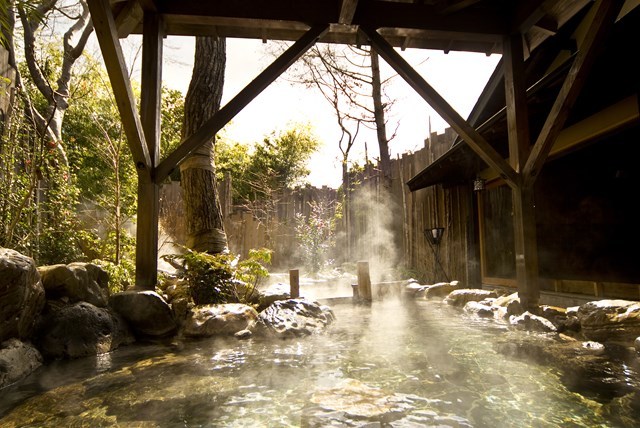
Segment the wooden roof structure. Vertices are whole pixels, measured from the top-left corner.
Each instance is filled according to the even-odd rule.
[[[136,288],[153,289],[156,285],[159,187],[173,169],[193,151],[211,138],[245,106],[317,42],[370,44],[401,77],[438,112],[482,160],[504,178],[514,192],[517,269],[520,296],[524,307],[538,302],[537,268],[531,187],[579,92],[596,54],[616,18],[627,9],[637,6],[638,0],[420,0],[87,0],[128,141],[139,175],[136,268]],[[175,151],[159,163],[160,97],[162,62],[162,38],[168,35],[233,37],[296,41],[288,49],[212,117],[194,134],[186,138]],[[509,136],[509,158],[505,159],[470,123],[459,115],[402,57],[396,49],[418,48],[503,54],[506,108]],[[584,13],[584,32],[575,58],[536,142],[531,146],[529,139],[523,62],[580,13]],[[139,114],[127,75],[119,39],[130,34],[143,34],[142,88]]]
[[[640,34],[640,8],[630,8],[622,10],[609,36],[606,48],[599,54],[567,119],[567,129],[562,131],[550,153],[549,159],[558,157],[573,149],[605,136],[611,132],[638,121],[638,106],[640,65],[628,54],[636,49]],[[577,54],[576,38],[580,30],[580,24],[589,8],[585,8],[568,22],[553,37],[548,39],[524,61],[527,107],[531,133],[539,132],[558,91],[565,79]],[[509,156],[505,100],[504,64],[500,62],[467,120],[504,158]],[[450,149],[407,182],[409,189],[414,191],[437,184],[456,185],[469,182],[474,178],[482,175],[487,166],[461,138],[457,138]],[[575,132],[581,127],[590,131]]]

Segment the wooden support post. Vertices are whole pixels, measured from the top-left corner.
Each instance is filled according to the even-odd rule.
[[[518,292],[521,304],[526,310],[532,311],[536,311],[539,303],[540,293],[538,279],[538,261],[535,218],[534,209],[533,189],[526,187],[519,187],[512,190],[514,217],[514,230],[516,273]]]
[[[371,283],[369,271],[369,265],[367,261],[358,261],[357,264],[358,290],[359,299],[363,301],[371,301],[372,299]]]
[[[525,309],[533,312],[537,311],[539,301],[538,266],[536,224],[534,206],[534,194],[533,185],[527,186],[520,178],[512,188],[513,220],[515,251],[516,277],[520,302]],[[526,98],[526,88],[524,78],[524,59],[522,35],[518,33],[504,37],[503,59],[505,74],[505,86],[509,147],[509,161],[519,178],[529,153],[530,147],[529,128]]]
[[[159,160],[162,65],[162,50],[163,44],[162,19],[159,14],[147,11],[144,15],[143,35],[142,70],[142,85],[140,109],[141,121],[151,162],[151,170],[139,170],[138,179],[138,201],[136,243],[136,289],[154,290],[157,282],[158,246],[159,190],[159,186],[153,179],[153,171]]]
[[[290,285],[290,297],[292,298],[296,298],[300,297],[299,286],[299,270],[297,269],[293,269],[289,271]]]

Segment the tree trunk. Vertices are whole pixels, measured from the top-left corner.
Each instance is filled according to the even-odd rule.
[[[371,48],[370,54],[371,58],[372,78],[372,95],[374,107],[374,116],[376,127],[377,137],[380,154],[380,166],[385,186],[389,188],[391,175],[390,172],[390,158],[384,113],[384,106],[382,102],[382,95],[379,59],[377,52]]]
[[[227,250],[227,242],[216,184],[214,157],[214,137],[193,153],[180,165],[181,181],[185,209],[186,231],[187,235],[186,244],[192,250],[214,254]],[[224,79],[226,56],[226,43],[224,38],[197,37],[193,73],[185,101],[185,113],[182,131],[183,139],[193,133],[220,108]]]

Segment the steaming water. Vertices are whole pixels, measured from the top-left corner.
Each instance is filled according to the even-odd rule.
[[[25,381],[0,392],[0,426],[57,426],[264,427],[386,426],[401,427],[443,426],[506,427],[579,427],[614,426],[598,415],[600,404],[566,389],[553,369],[511,360],[496,353],[491,346],[497,335],[504,334],[499,325],[466,319],[457,311],[439,303],[384,301],[367,306],[333,305],[336,321],[325,333],[316,336],[276,341],[254,337],[246,341],[210,339],[188,342],[178,349],[157,345],[126,347],[105,356],[53,364],[43,368]]]

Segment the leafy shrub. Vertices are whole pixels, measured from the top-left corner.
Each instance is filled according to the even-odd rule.
[[[228,252],[211,255],[207,253],[185,249],[184,254],[171,254],[161,257],[167,262],[178,269],[178,275],[186,279],[189,285],[191,297],[196,305],[229,303],[231,302],[248,303],[261,279],[269,275],[265,265],[271,262],[271,251],[267,249],[251,250],[247,259],[240,262],[240,257]]]
[[[107,272],[109,276],[109,280],[108,287],[111,294],[117,293],[125,290],[134,283],[135,267],[133,263],[127,260],[123,260],[119,265],[112,262],[105,260],[96,259],[90,262],[99,266]]]

